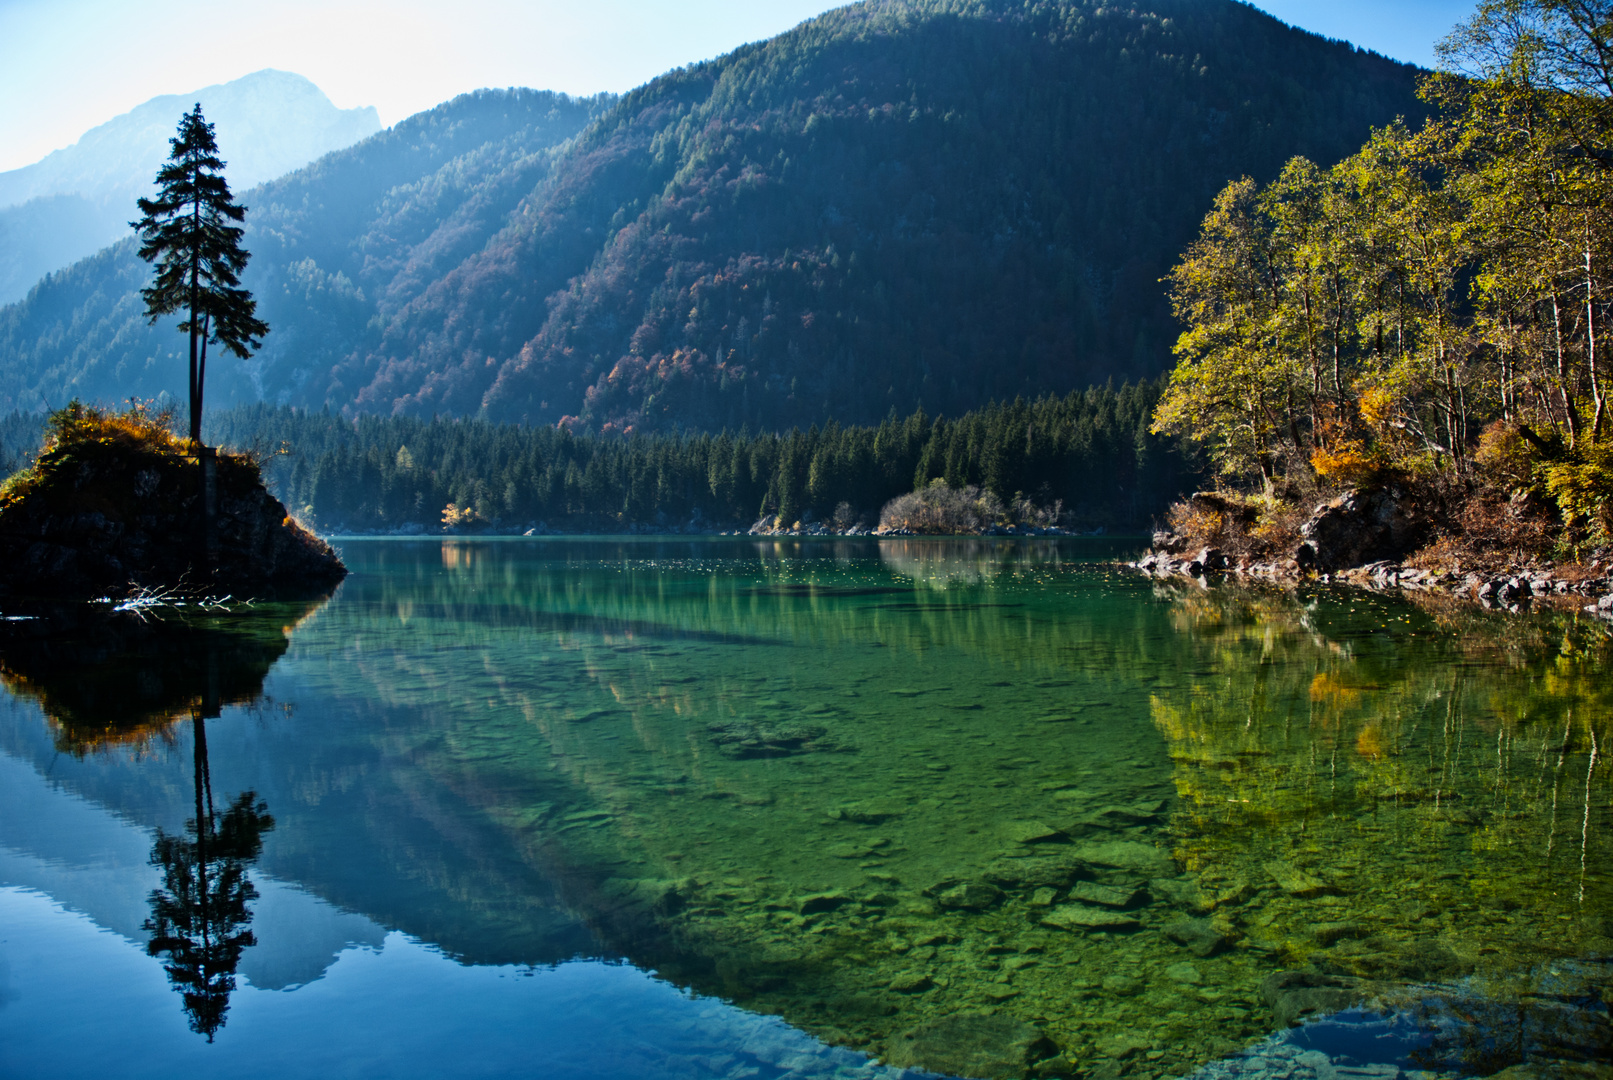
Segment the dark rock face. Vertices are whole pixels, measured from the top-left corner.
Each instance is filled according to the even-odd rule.
[[[918,1068],[951,1076],[976,1077],[982,1080],[1003,1080],[1025,1076],[1035,1062],[1054,1052],[1055,1046],[1036,1028],[1006,1016],[971,1013],[959,1013],[931,1021],[893,1037],[886,1046],[885,1063],[898,1068]]]
[[[1392,487],[1369,492],[1353,491],[1318,507],[1301,530],[1305,540],[1297,556],[1301,568],[1334,571],[1362,565],[1376,560],[1397,558],[1417,547],[1425,538],[1429,516]]]
[[[211,482],[204,480],[204,465],[193,458],[112,445],[88,444],[42,459],[38,477],[24,491],[0,501],[0,596],[66,599],[125,596],[141,588],[236,596],[311,595],[329,591],[348,572],[330,546],[301,527],[263,486],[256,465],[244,457],[222,454],[210,460]],[[211,531],[204,524],[210,486],[214,511]]]

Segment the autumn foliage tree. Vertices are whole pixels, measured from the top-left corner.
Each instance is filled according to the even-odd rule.
[[[1488,0],[1441,45],[1446,69],[1426,79],[1421,92],[1439,111],[1419,129],[1398,124],[1376,131],[1362,150],[1327,170],[1298,157],[1267,187],[1239,179],[1219,195],[1195,242],[1169,277],[1175,313],[1187,325],[1176,346],[1177,365],[1154,416],[1155,431],[1183,434],[1205,445],[1222,475],[1272,489],[1276,480],[1341,487],[1396,473],[1521,484],[1553,499],[1566,521],[1601,543],[1613,538],[1613,439],[1608,430],[1608,307],[1613,288],[1613,4],[1605,0]]]

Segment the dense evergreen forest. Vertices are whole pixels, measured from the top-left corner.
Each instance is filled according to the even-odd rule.
[[[1326,164],[1349,153],[1375,124],[1422,117],[1413,68],[1296,30],[1234,0],[1158,0],[1143,8],[1085,0],[876,0],[832,11],[776,38],[668,74],[622,98],[579,101],[528,91],[487,91],[454,101],[244,196],[252,261],[246,279],[273,330],[258,358],[210,373],[211,400],[385,415],[449,415],[605,432],[806,428],[813,423],[876,424],[891,411],[945,413],[1163,373],[1176,330],[1159,281],[1224,182],[1243,173],[1269,180],[1295,152]],[[125,244],[48,279],[23,303],[0,312],[0,408],[60,407],[70,397],[115,401],[180,385],[180,338],[169,325],[146,326],[136,294],[145,270]]]
[[[978,484],[1009,505],[1020,495],[1046,508],[1062,499],[1065,522],[1081,527],[1140,528],[1198,478],[1197,458],[1146,431],[1162,385],[1156,382],[994,405],[950,420],[918,413],[868,426],[829,425],[775,434],[576,435],[562,428],[497,425],[485,421],[362,416],[355,420],[282,406],[248,406],[213,414],[207,424],[207,441],[260,453],[268,483],[294,513],[325,531],[438,531],[448,524],[463,531],[549,529],[618,531],[629,527],[718,529],[750,526],[764,515],[787,526],[799,520],[872,524],[886,501],[940,479],[955,488]],[[44,421],[38,414],[14,414],[0,422],[0,442],[8,467],[17,468],[38,445]]]
[[[269,452],[283,443],[295,452],[266,459],[266,475],[289,507],[327,531],[463,528],[621,529],[628,527],[746,527],[765,516],[784,526],[803,520],[873,523],[886,501],[940,478],[953,487],[980,485],[1007,503],[1022,495],[1044,505],[1063,500],[1066,521],[1086,527],[1142,527],[1196,478],[1194,459],[1184,459],[1174,443],[1146,433],[1160,385],[1147,384],[995,405],[950,420],[918,412],[871,426],[828,425],[789,432],[602,436],[467,420],[361,417],[354,421],[282,407],[248,406],[214,417],[213,438],[224,445],[250,446]]]

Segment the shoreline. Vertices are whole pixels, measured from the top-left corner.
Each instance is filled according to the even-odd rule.
[[[1111,533],[1102,527],[1089,531],[1051,527],[1028,527],[1006,526],[971,532],[928,533],[902,529],[868,529],[857,526],[843,531],[816,524],[793,529],[751,528],[736,525],[721,529],[663,526],[642,526],[623,529],[559,529],[540,526],[523,530],[480,529],[472,531],[411,529],[363,531],[321,531],[316,534],[327,540],[360,539],[444,539],[577,537],[798,538],[927,538],[946,539],[969,538],[1074,538],[1147,541],[1147,533],[1127,532]]]
[[[1398,592],[1445,596],[1474,604],[1483,609],[1521,613],[1539,605],[1559,609],[1581,610],[1602,619],[1613,620],[1613,565],[1571,563],[1563,565],[1514,567],[1500,574],[1456,569],[1442,571],[1410,566],[1398,560],[1383,559],[1331,572],[1304,571],[1291,565],[1229,560],[1216,548],[1206,548],[1191,557],[1152,548],[1124,566],[1155,579],[1187,579],[1207,583],[1220,578],[1285,586],[1311,584],[1342,584],[1380,593]]]

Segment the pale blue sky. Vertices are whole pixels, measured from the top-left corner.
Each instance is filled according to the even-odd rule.
[[[0,170],[17,168],[75,141],[85,130],[160,94],[182,93],[268,67],[300,73],[319,85],[339,107],[376,105],[384,125],[478,87],[520,85],[582,94],[629,89],[672,67],[716,56],[748,41],[770,36],[839,4],[817,0],[259,0],[0,0]],[[1431,64],[1433,43],[1473,7],[1472,0],[1264,0],[1257,4],[1285,21],[1413,62]],[[187,56],[173,49],[179,27],[200,27],[219,47],[207,56]]]

